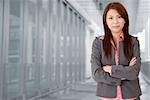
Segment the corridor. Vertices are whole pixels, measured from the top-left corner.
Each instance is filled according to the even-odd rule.
[[[116,1],[122,3],[128,11],[130,21],[129,30],[130,34],[137,37],[140,43],[140,51],[142,62],[141,70],[140,75],[140,84],[142,88],[142,93],[141,100],[150,100],[150,31],[150,0],[0,0],[0,69],[0,100],[99,100],[99,97],[96,97],[96,83],[91,77],[91,62],[90,64],[92,43],[95,37],[99,36],[104,34],[103,26],[103,22],[102,18],[104,9],[107,3]]]
[[[84,81],[74,84],[73,84],[69,90],[65,90],[67,91],[68,91],[68,92],[61,94],[62,93],[58,94],[59,93],[55,94],[51,95],[52,96],[47,95],[40,98],[34,99],[37,100],[99,100],[99,98],[95,96],[96,90],[95,92],[96,88],[96,84],[94,80],[90,78],[91,79],[88,79]],[[140,73],[140,81],[142,92],[141,100],[149,100],[150,98],[149,99],[150,89],[150,83],[147,82],[142,73]],[[62,92],[64,92],[63,90]]]

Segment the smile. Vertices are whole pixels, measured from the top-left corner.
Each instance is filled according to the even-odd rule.
[[[111,26],[115,28],[121,27],[119,26]]]

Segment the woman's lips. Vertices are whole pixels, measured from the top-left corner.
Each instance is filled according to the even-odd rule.
[[[112,26],[113,28],[117,28],[121,26]]]
[[[114,27],[119,27],[119,25],[115,26],[111,26]]]

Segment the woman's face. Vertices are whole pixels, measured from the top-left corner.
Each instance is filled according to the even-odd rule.
[[[118,33],[122,32],[123,26],[124,28],[125,21],[117,11],[118,10],[112,9],[110,9],[107,13],[106,18],[106,22],[108,26],[112,33]]]

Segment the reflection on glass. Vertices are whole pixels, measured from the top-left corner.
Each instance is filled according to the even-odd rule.
[[[40,66],[41,64],[40,69],[40,74],[41,72],[40,76],[41,74],[40,79],[41,79],[40,82],[41,83],[40,86],[42,90],[42,91],[47,89],[48,87],[49,89],[49,84],[48,79],[49,81],[49,74],[48,76],[49,71],[49,67],[50,67],[48,64],[47,60],[48,58],[47,56],[49,51],[48,50],[48,46],[49,48],[48,43],[49,45],[48,40],[50,38],[46,38],[48,37],[48,26],[47,28],[48,24],[48,19],[47,21],[48,17],[48,12],[47,14],[48,8],[48,0],[45,0],[41,2],[42,4],[41,3],[40,16],[40,24],[39,22],[40,26],[40,64],[41,62]]]
[[[29,16],[26,16],[28,20],[27,21],[27,47],[26,49],[27,53],[26,51],[27,55],[26,53],[27,60],[26,58],[27,62],[25,63],[27,63],[25,72],[25,82],[26,96],[29,97],[36,96],[38,93],[37,71],[38,67],[36,63],[37,55],[36,57],[37,46],[36,48],[37,42],[36,44],[37,40],[37,0],[29,0],[28,2],[27,11],[28,9],[28,13],[27,15]]]
[[[8,38],[9,36],[8,45],[8,63],[6,67],[6,72],[5,72],[7,77],[6,78],[6,84],[5,84],[7,88],[6,91],[7,91],[6,93],[7,97],[15,97],[19,95],[20,91],[19,77],[20,75],[20,1],[18,0],[10,0],[10,7],[9,12],[10,10],[9,17],[9,34]]]

